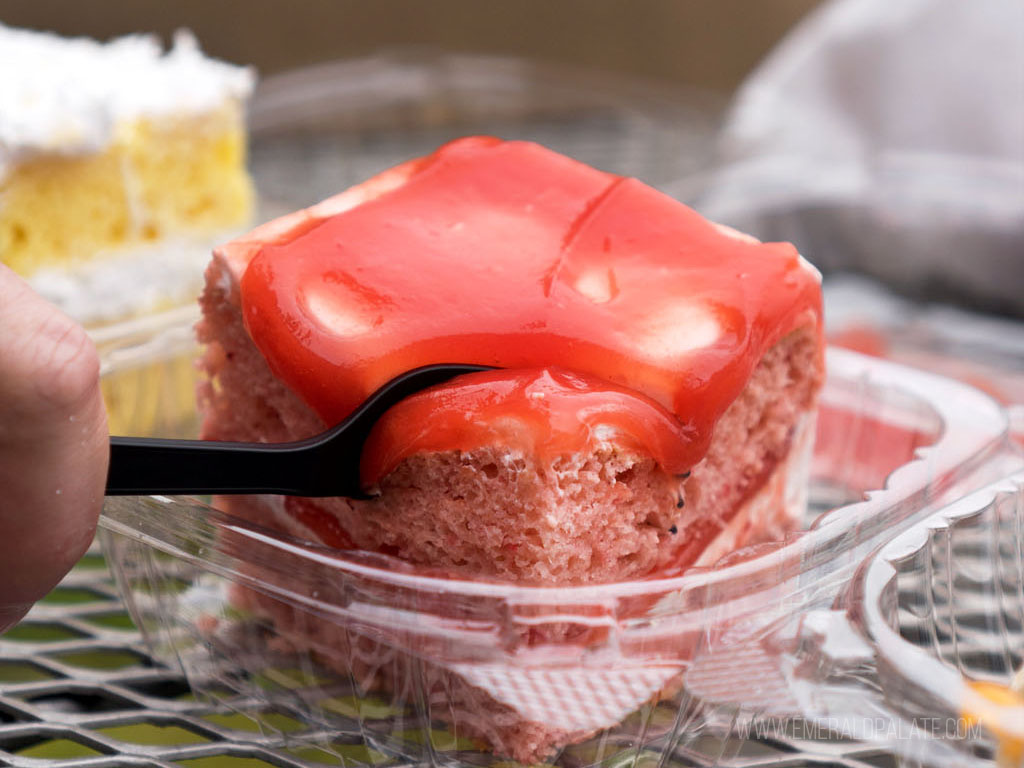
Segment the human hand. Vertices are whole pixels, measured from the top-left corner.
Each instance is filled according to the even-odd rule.
[[[9,269],[0,264],[0,633],[18,621],[38,599],[44,596],[83,554],[92,539],[103,499],[109,451],[106,416],[100,393],[98,353],[84,329],[40,297]]]

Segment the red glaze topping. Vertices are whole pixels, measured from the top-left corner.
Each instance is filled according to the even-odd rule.
[[[789,244],[763,244],[728,233],[679,203],[637,181],[601,172],[533,144],[469,137],[364,185],[365,197],[353,206],[353,190],[320,206],[275,227],[268,243],[239,242],[226,258],[251,259],[240,284],[245,326],[274,371],[330,425],[339,422],[380,385],[405,370],[432,363],[463,362],[520,370],[459,379],[385,420],[363,458],[368,482],[416,450],[466,449],[481,444],[481,434],[494,434],[486,414],[515,415],[522,446],[558,446],[559,450],[581,450],[589,438],[578,426],[553,427],[544,420],[586,412],[603,399],[618,429],[619,441],[645,446],[666,470],[694,463],[704,454],[715,422],[741,390],[762,354],[788,332],[803,326],[821,327],[818,277]],[[528,395],[538,386],[560,403],[545,414]],[[475,414],[472,428],[458,422],[459,411]],[[677,420],[653,417],[655,403]],[[684,452],[672,446],[682,434],[688,438]],[[539,370],[556,364],[560,373]]]
[[[682,474],[698,460],[688,429],[661,405],[631,390],[591,376],[580,375],[557,368],[488,371],[459,377],[456,382],[428,389],[397,404],[379,421],[366,444],[362,466],[364,484],[368,486],[385,476],[409,455],[453,449],[468,450],[489,445],[516,446],[527,455],[549,457],[596,449],[609,444],[647,456],[659,457],[664,470]]]

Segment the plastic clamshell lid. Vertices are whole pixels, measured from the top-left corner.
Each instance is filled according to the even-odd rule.
[[[889,671],[881,682],[890,708],[906,717],[955,719],[966,724],[979,724],[996,737],[1003,752],[1024,755],[1024,697],[1008,688],[1007,658],[1020,658],[1019,631],[1010,628],[1024,612],[1024,580],[1019,563],[1019,530],[1024,521],[1024,455],[1008,455],[1002,465],[1018,470],[937,510],[891,541],[865,563],[854,586],[851,604],[856,618],[855,625],[871,643],[877,664]],[[935,604],[919,632],[934,639],[925,646],[914,643],[893,627],[894,613],[901,610],[898,592],[901,580],[910,578],[921,591],[920,600],[931,602],[941,592],[944,605]],[[978,658],[960,658],[960,652],[983,649]],[[940,636],[951,635],[951,649],[941,650]],[[965,740],[973,735],[966,726],[956,735]]]

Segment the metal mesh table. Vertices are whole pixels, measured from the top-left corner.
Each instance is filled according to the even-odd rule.
[[[199,768],[242,768],[368,764],[395,766],[404,764],[361,743],[340,743],[329,733],[313,733],[287,711],[269,709],[258,699],[239,697],[226,688],[221,699],[201,699],[193,695],[182,673],[153,661],[121,601],[98,547],[94,547],[58,588],[32,610],[26,619],[0,638],[0,765],[35,768],[47,761],[59,761],[70,768],[136,765]],[[815,766],[874,768],[897,765],[893,757],[868,744],[803,739],[798,723],[790,723],[788,730],[745,739],[725,738],[714,730],[689,732],[672,753],[673,766],[720,766],[724,768],[801,768]],[[607,757],[595,754],[597,764],[619,763],[627,757],[607,743]],[[570,752],[559,758],[559,765],[583,765],[583,758]],[[687,713],[665,708],[664,718],[687,718]],[[440,744],[437,748],[457,752],[462,744]],[[336,698],[344,707],[345,691],[335,691]],[[395,716],[382,707],[381,717]],[[445,738],[439,730],[431,738]],[[724,734],[731,724],[721,723]]]

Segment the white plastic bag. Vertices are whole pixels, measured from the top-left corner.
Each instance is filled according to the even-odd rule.
[[[874,275],[909,295],[971,303],[984,309],[1024,315],[1024,3],[1014,0],[837,0],[822,7],[797,27],[764,62],[739,91],[721,140],[722,164],[693,203],[706,215],[769,240],[790,240],[824,270],[851,269]]]

